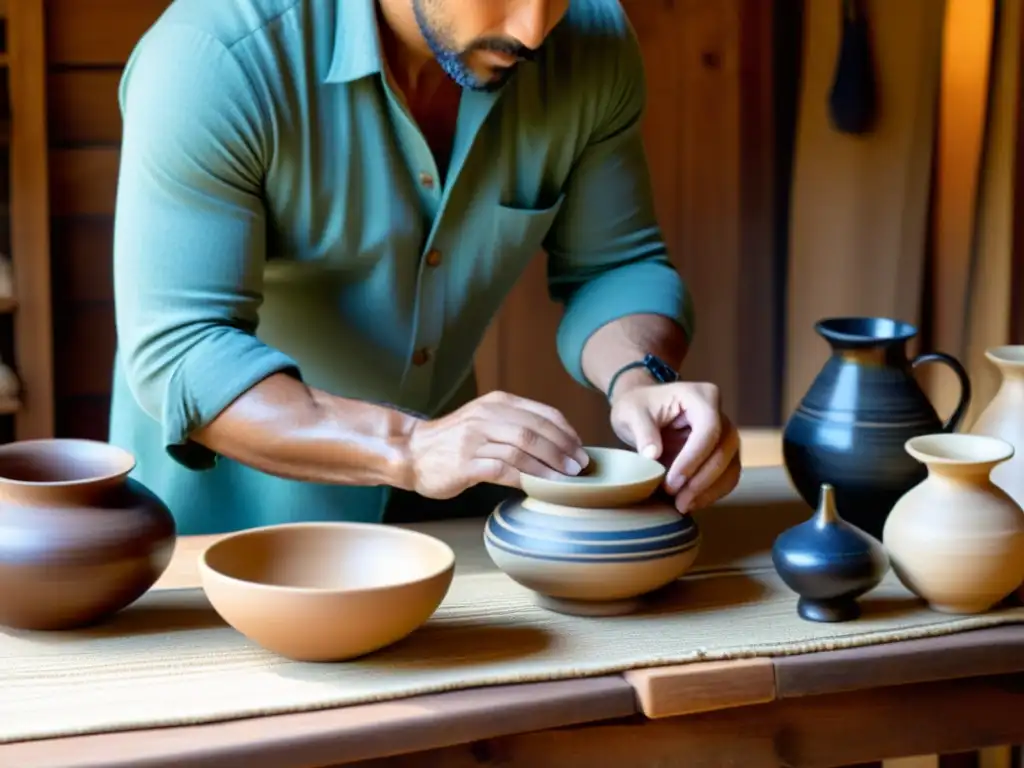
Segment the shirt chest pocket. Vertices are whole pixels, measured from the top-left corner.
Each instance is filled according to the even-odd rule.
[[[564,202],[565,196],[561,194],[554,204],[546,208],[532,209],[498,205],[495,211],[494,226],[494,247],[501,255],[501,265],[521,269],[541,248],[542,244],[561,208]]]

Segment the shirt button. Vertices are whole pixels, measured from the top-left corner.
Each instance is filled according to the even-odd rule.
[[[442,254],[437,249],[431,249],[426,256],[426,264],[431,267],[436,267],[440,265],[442,261]]]
[[[419,175],[419,183],[424,187],[428,189],[433,188],[434,184],[434,178],[429,174],[422,171]]]
[[[412,362],[414,366],[422,366],[428,362],[430,358],[430,350],[427,348],[422,348],[415,351],[412,357]]]

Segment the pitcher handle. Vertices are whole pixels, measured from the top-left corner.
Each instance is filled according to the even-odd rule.
[[[923,363],[935,362],[942,363],[951,368],[959,380],[961,391],[959,401],[952,414],[942,427],[943,432],[955,432],[965,415],[970,404],[972,394],[970,380],[967,372],[960,362],[952,356],[941,352],[930,352],[918,355],[911,363],[912,369]]]

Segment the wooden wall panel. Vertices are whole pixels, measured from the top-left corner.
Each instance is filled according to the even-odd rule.
[[[110,399],[109,395],[91,397],[87,396],[64,398],[61,402],[61,407],[58,411],[56,424],[57,434],[67,436],[105,441],[109,436],[109,419]]]
[[[109,395],[115,348],[114,308],[112,302],[77,304],[72,312],[56,312],[55,317],[55,344],[56,392],[59,402],[66,398],[87,396],[92,397]]]
[[[680,238],[669,242],[673,258],[690,284],[697,308],[699,331],[685,368],[693,379],[714,381],[722,390],[724,408],[735,415],[739,405],[737,358],[738,321],[737,294],[740,278],[739,243],[739,223],[742,218],[740,172],[740,43],[739,36],[740,4],[734,0],[693,0],[675,6],[684,14],[669,27],[678,31],[681,55],[677,93],[682,115],[676,140],[681,144],[680,166],[663,170],[680,176],[681,192],[675,202],[675,214],[683,224]],[[648,68],[655,73],[659,66],[653,61]],[[650,13],[652,6],[644,3],[645,12]]]
[[[10,121],[11,109],[8,77],[5,72],[0,72],[0,252],[7,254],[11,253],[9,196],[10,168]],[[1,314],[0,319],[0,359],[9,366],[14,365],[14,317],[10,314]],[[15,439],[15,418],[13,413],[0,414],[0,443],[6,443]],[[6,15],[7,9],[5,0],[0,0],[0,29],[6,31],[3,19]],[[0,49],[0,60],[6,61],[7,56],[5,40]]]
[[[116,96],[123,65],[139,38],[167,7],[169,0],[46,0],[46,38],[48,46],[47,105],[50,149],[51,225],[54,303],[54,364],[56,379],[56,430],[59,435],[106,439],[112,362],[116,343],[112,298],[112,217],[116,196],[121,120]]]
[[[51,203],[52,214],[56,216],[109,216],[113,214],[116,198],[119,152],[116,148],[98,147],[94,148],[52,149],[50,155]]]
[[[139,38],[169,4],[169,0],[47,0],[47,44],[50,63],[68,66],[120,66],[125,62]]]
[[[19,0],[8,7],[7,31],[9,39],[11,66],[8,71],[11,112],[11,141],[10,186],[12,191],[10,209],[11,252],[13,257],[15,290],[19,303],[15,325],[16,369],[23,386],[22,405],[15,419],[15,434],[18,439],[46,438],[53,435],[54,427],[51,278],[49,225],[46,105],[46,52],[44,44],[44,0]]]
[[[1011,344],[1024,344],[1024,194],[1017,193],[1013,201],[1013,226],[1011,236],[1012,241],[1010,262],[1011,290],[1008,337]],[[1012,171],[1014,188],[1018,190],[1024,190],[1024,82],[1024,72],[1018,71],[1018,81],[1015,106],[1016,118],[1013,167]],[[1024,14],[1020,14],[1019,40],[1024,41]],[[1022,755],[1021,768],[1024,768],[1024,755]],[[1020,59],[1024,62],[1024,54]]]
[[[121,133],[121,118],[117,103],[117,90],[121,75],[120,66],[109,68],[52,68],[48,78],[49,129],[54,162],[50,171],[58,202],[52,224],[53,295],[61,312],[55,319],[55,355],[57,390],[56,431],[59,435],[105,440],[108,436],[110,378],[116,339],[113,317],[112,252],[114,196],[116,192],[117,148]]]
[[[112,243],[113,225],[111,217],[66,217],[53,219],[52,234],[54,303],[58,310],[54,317],[56,400],[56,435],[102,440],[108,438],[109,392],[116,337],[113,316],[112,265]]]
[[[48,89],[49,127],[51,145],[59,146],[81,144],[118,144],[121,138],[122,122],[117,100],[117,91],[121,76],[121,68],[113,69],[74,69],[54,71],[48,75]]]
[[[740,168],[739,275],[737,290],[737,341],[735,365],[740,374],[737,389],[738,405],[734,416],[744,427],[774,427],[780,422],[784,365],[784,325],[786,242],[783,222],[788,213],[789,148],[788,139],[795,116],[795,99],[790,103],[786,96],[795,95],[799,74],[799,51],[789,47],[789,37],[797,37],[802,17],[800,0],[745,0],[741,6],[740,119]]]
[[[52,226],[53,293],[58,306],[65,306],[86,302],[109,302],[113,301],[112,260],[113,222],[111,217],[66,217],[53,219]]]

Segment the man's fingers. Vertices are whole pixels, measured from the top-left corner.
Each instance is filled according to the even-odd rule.
[[[492,392],[482,398],[503,407],[532,413],[551,423],[571,439],[576,446],[582,447],[582,439],[565,417],[558,409],[529,399],[503,392]]]
[[[514,445],[523,449],[535,456],[543,459],[544,455],[534,452],[533,448],[535,437],[543,438],[546,444],[555,446],[560,456],[556,459],[554,454],[547,453],[554,460],[548,465],[567,474],[575,475],[589,463],[589,458],[582,446],[572,433],[568,433],[557,423],[547,419],[533,411],[506,405],[492,405],[480,414],[482,421],[481,430],[489,439]],[[577,468],[566,465],[564,458],[573,459]]]
[[[619,413],[620,426],[632,437],[633,445],[637,452],[651,459],[659,459],[663,452],[663,445],[660,427],[654,420],[648,410],[638,405],[631,405],[628,408],[624,407]]]
[[[525,474],[552,480],[564,478],[565,474],[551,468],[544,463],[520,449],[508,444],[496,443],[487,443],[478,450],[478,457],[471,461],[474,483],[487,482],[517,488],[521,488],[521,476]]]
[[[738,431],[733,428],[731,424],[727,424],[718,446],[690,479],[683,490],[691,499],[695,499],[708,490],[727,469],[739,453],[740,444]]]
[[[520,472],[510,465],[498,459],[492,458],[479,458],[471,461],[467,469],[468,486],[488,483],[517,489],[521,488]]]
[[[738,452],[723,473],[718,475],[710,487],[694,497],[686,497],[687,489],[676,499],[677,507],[683,512],[692,511],[708,507],[723,498],[734,490],[740,479],[742,469]]]
[[[522,471],[543,476],[578,475],[583,468],[573,453],[555,443],[545,432],[550,433],[550,428],[546,429],[544,424],[527,424],[508,421],[494,421],[481,426],[486,441],[476,452],[476,456],[500,459],[515,466]]]
[[[722,436],[723,423],[718,411],[703,403],[686,408],[687,419],[691,428],[691,433],[666,474],[665,486],[669,493],[676,494],[695,474],[716,449]]]

